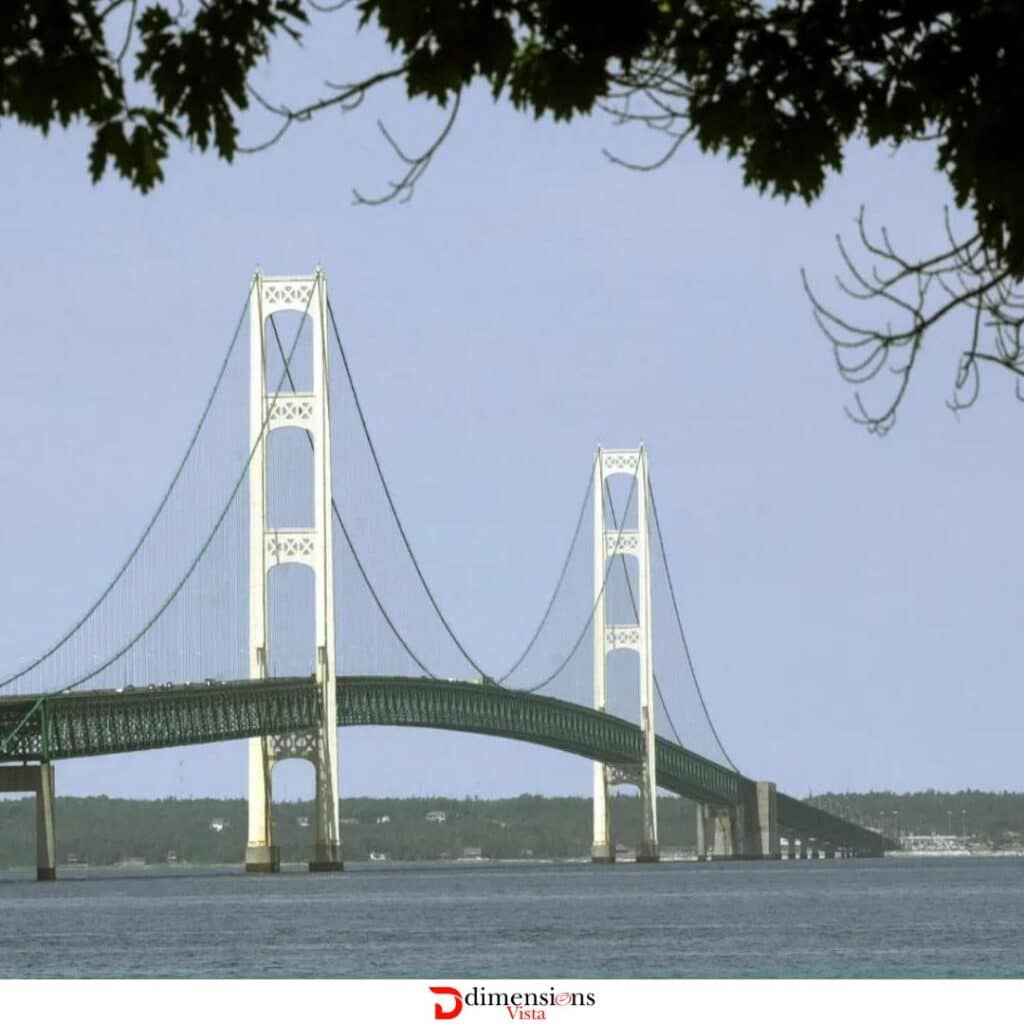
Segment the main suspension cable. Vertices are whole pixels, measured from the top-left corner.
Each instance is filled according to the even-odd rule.
[[[711,716],[698,680],[683,626],[668,561],[654,495],[652,479],[648,476],[648,490],[662,561],[665,571],[676,622],[693,683],[705,717],[720,751],[732,769],[739,774],[739,770],[724,747]]]
[[[568,568],[580,534],[585,512],[593,487],[593,467],[588,476],[588,483],[576,522],[575,529],[556,584],[542,617],[532,636],[523,651],[508,670],[495,681],[500,685],[504,683],[516,670],[528,656],[541,634],[549,618],[567,574]]]
[[[80,618],[64,633],[62,637],[32,661],[11,675],[0,681],[0,689],[7,687],[37,667],[62,648],[75,636],[90,619],[125,574],[161,516],[191,456],[221,385],[240,333],[248,306],[247,297],[213,386],[183,455],[157,507],[138,540],[116,573],[98,597]]]
[[[455,646],[474,670],[484,679],[487,675],[478,663],[468,652],[457,636],[441,609],[422,571],[407,535],[383,472],[382,466],[372,439],[336,321],[333,309],[328,299],[327,308],[336,343],[353,398],[355,406],[382,488],[403,543],[421,584],[433,608],[445,630]]]

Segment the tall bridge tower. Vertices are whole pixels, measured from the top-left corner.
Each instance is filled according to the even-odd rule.
[[[271,781],[274,764],[289,757],[310,760],[315,768],[315,845],[309,866],[311,871],[342,870],[338,798],[338,737],[333,590],[331,445],[328,385],[326,280],[319,267],[311,277],[266,277],[257,270],[250,293],[250,441],[253,453],[249,471],[250,538],[249,639],[251,678],[268,678],[268,578],[275,567],[294,562],[311,568],[314,578],[315,640],[313,684],[321,690],[323,717],[312,730],[249,740],[249,774],[247,871],[274,872],[280,869],[279,849],[272,840]],[[313,474],[313,524],[311,528],[268,528],[267,517],[268,439],[273,429],[301,428],[312,442]],[[278,390],[285,380],[268,380],[267,323],[272,313],[295,311],[312,320],[312,391]]]
[[[614,650],[627,649],[637,652],[639,673],[638,686],[642,740],[642,762],[629,770],[594,762],[593,834],[592,861],[610,863],[615,857],[608,803],[610,786],[620,783],[634,783],[640,788],[644,828],[637,854],[637,862],[655,862],[659,859],[656,793],[655,734],[653,690],[653,656],[651,626],[651,566],[649,536],[649,499],[647,454],[644,448],[624,450],[598,448],[594,466],[594,707],[601,712],[607,709],[607,658]],[[621,624],[607,622],[607,582],[610,575],[610,562],[621,555],[636,558],[636,622]],[[631,476],[637,509],[637,528],[625,529],[623,523],[610,529],[606,526],[604,496],[607,479],[618,474]]]

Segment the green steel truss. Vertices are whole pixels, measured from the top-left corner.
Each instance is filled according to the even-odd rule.
[[[409,725],[487,734],[532,742],[628,769],[641,763],[641,733],[637,726],[622,719],[558,699],[508,690],[493,685],[418,679],[391,679],[384,682],[374,677],[343,677],[339,684],[339,716],[344,725]],[[738,798],[738,778],[733,772],[672,743],[658,739],[657,755],[658,782],[663,788],[704,801],[719,804],[734,804]]]
[[[322,708],[315,688],[309,678],[283,678],[115,691],[72,692],[45,697],[0,697],[0,761],[45,761],[204,743],[307,729],[318,721]],[[641,762],[641,731],[628,721],[572,703],[486,684],[408,677],[338,677],[338,712],[340,724],[428,727],[505,737],[538,744],[629,769]],[[660,737],[656,749],[658,787],[711,805],[739,805],[753,781]],[[882,840],[877,834],[780,793],[777,805],[780,830],[860,850],[881,850]]]
[[[207,686],[203,684],[123,691],[79,691],[47,697],[42,703],[34,697],[0,699],[0,743],[21,725],[5,750],[0,750],[0,760],[53,760],[206,743],[253,736],[284,733],[313,726],[320,716],[320,699],[309,680],[285,679],[256,683],[246,680]]]

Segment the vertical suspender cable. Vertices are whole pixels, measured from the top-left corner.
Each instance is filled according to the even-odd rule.
[[[709,711],[697,677],[683,627],[667,557],[653,490],[653,481],[648,477],[648,488],[662,561],[665,571],[676,622],[693,683],[706,719],[720,751],[732,769],[738,773],[740,772],[726,750],[720,738]]]
[[[580,509],[573,535],[562,565],[561,570],[554,589],[541,619],[525,648],[507,671],[495,681],[500,684],[504,683],[516,670],[526,658],[534,646],[545,626],[550,616],[556,600],[565,580],[572,555],[577,543],[580,534],[585,512],[593,487],[593,467],[588,473],[588,482]]]
[[[347,528],[342,518],[336,501],[332,494],[332,506],[334,517],[340,528],[362,578],[379,611],[393,634],[408,655],[424,674],[431,678],[437,678],[435,674],[428,669],[424,663],[413,651],[400,632],[385,608],[366,571]],[[285,363],[287,377],[294,392],[295,388],[291,372],[286,361],[282,343],[272,315],[270,321],[278,350]],[[309,431],[305,431],[310,447],[314,447],[313,439]],[[325,394],[329,394],[329,388],[325,388]]]
[[[457,636],[441,609],[421,569],[398,513],[382,469],[380,461],[369,431],[368,426],[341,339],[332,306],[328,300],[327,307],[336,342],[365,438],[388,504],[407,553],[426,595],[445,630],[455,646],[474,670],[483,678],[487,675],[477,662],[468,652]]]
[[[605,564],[601,587],[587,619],[575,642],[569,652],[557,668],[543,680],[532,687],[519,690],[516,692],[534,693],[550,684],[564,669],[573,657],[585,638],[587,631],[591,626],[600,602],[604,599],[613,560],[609,559]],[[630,508],[635,494],[639,471],[639,460],[634,471],[627,500],[626,513]],[[621,542],[623,527],[619,526],[616,536],[616,549]],[[599,496],[595,495],[595,500],[599,500]]]
[[[61,638],[30,663],[0,681],[1,690],[32,670],[60,649],[77,634],[113,589],[132,563],[164,510],[189,460],[219,389],[238,338],[248,307],[248,297],[237,322],[234,332],[215,381],[199,420],[183,455],[161,500],[139,539],[113,578],[95,601],[71,628],[67,630]]]

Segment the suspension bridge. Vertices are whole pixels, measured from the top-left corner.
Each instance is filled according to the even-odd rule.
[[[665,548],[646,449],[597,449],[570,542],[549,600],[519,655],[503,673],[486,672],[447,617],[419,562],[384,473],[320,269],[309,277],[271,277],[256,273],[202,412],[164,492],[134,544],[99,595],[54,643],[0,679],[0,790],[36,793],[38,879],[56,878],[55,763],[66,759],[247,739],[249,777],[247,871],[272,873],[281,867],[273,833],[272,781],[275,764],[293,757],[311,762],[315,778],[315,834],[309,869],[332,872],[344,868],[339,806],[339,727],[381,725],[443,729],[509,738],[574,754],[593,762],[593,861],[611,863],[616,855],[609,791],[624,784],[638,788],[644,812],[635,860],[659,860],[658,789],[696,803],[699,859],[780,857],[784,838],[790,856],[878,856],[888,844],[878,833],[791,797],[739,771],[722,744],[696,676]],[[667,628],[656,628],[655,608],[668,612]],[[248,361],[238,342],[248,321]],[[582,542],[589,509],[593,545]]]

